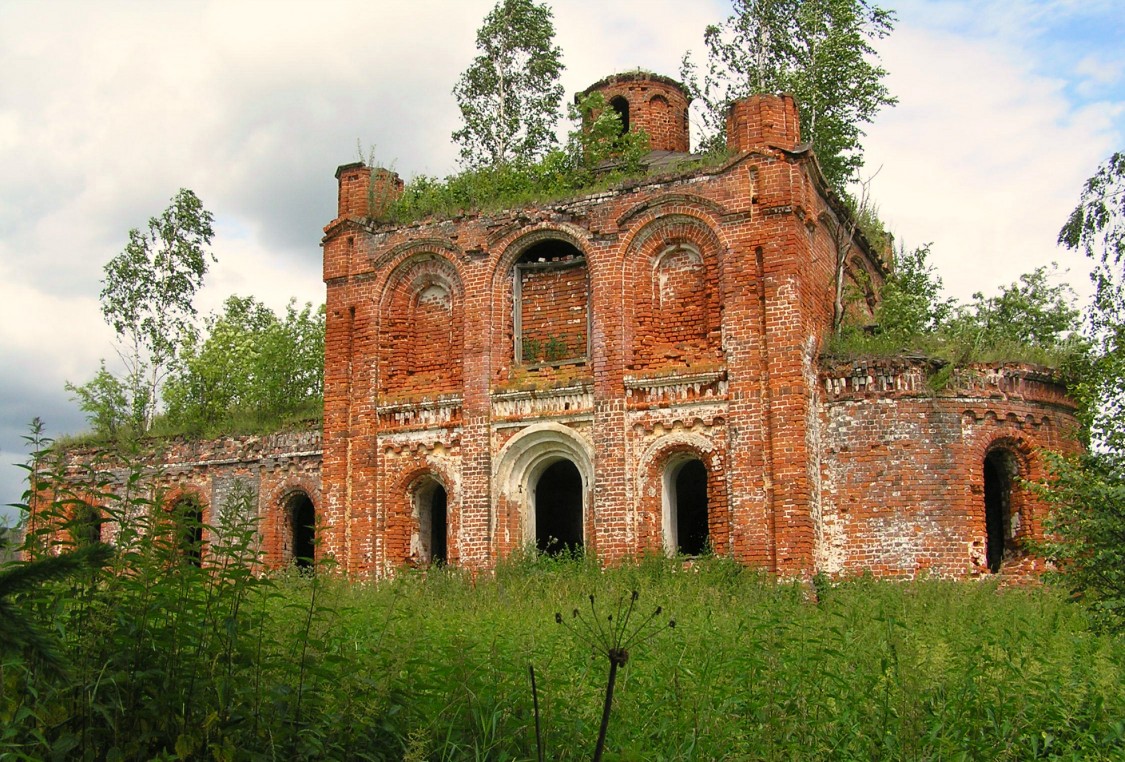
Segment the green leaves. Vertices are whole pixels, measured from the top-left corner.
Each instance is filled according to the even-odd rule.
[[[283,319],[254,298],[234,295],[227,299],[222,313],[210,316],[206,322],[206,339],[192,333],[183,348],[181,366],[166,384],[164,395],[169,423],[194,431],[209,431],[228,424],[234,419],[248,419],[257,424],[273,422],[317,403],[322,397],[325,328],[323,307],[314,311],[310,303],[298,310],[295,301],[290,301]]]
[[[561,51],[555,44],[551,9],[530,0],[501,0],[485,18],[477,34],[477,47],[480,53],[459,80],[453,91],[462,114],[463,126],[451,136],[461,147],[461,159],[466,168],[495,167],[514,161],[529,162],[545,155],[555,144],[554,130],[564,89],[558,81],[562,70]]]
[[[159,217],[150,218],[147,231],[132,228],[126,248],[106,264],[100,297],[102,314],[123,345],[117,350],[125,365],[124,379],[108,373],[104,364],[93,380],[81,387],[68,383],[66,388],[74,393],[96,433],[115,438],[126,422],[133,435],[145,434],[152,424],[160,389],[186,335],[190,333],[196,312],[192,302],[214,257],[207,249],[213,237],[213,216],[191,190],[181,189]]]
[[[1094,261],[1091,276],[1095,290],[1093,304],[1086,317],[1087,335],[1095,347],[1095,356],[1084,383],[1078,387],[1079,397],[1094,440],[1115,453],[1125,453],[1125,427],[1121,423],[1125,407],[1125,152],[1112,155],[1085,184],[1076,207],[1060,231],[1058,242],[1070,249],[1080,251]]]
[[[721,24],[707,27],[704,36],[709,62],[701,84],[694,63],[686,55],[680,73],[703,105],[704,147],[712,148],[722,144],[726,113],[732,101],[757,93],[790,92],[796,97],[800,112],[802,139],[812,143],[824,175],[841,192],[863,164],[862,125],[872,122],[878,111],[897,102],[883,82],[888,72],[876,63],[877,55],[872,43],[892,32],[895,14],[863,0],[734,0],[734,13]]]

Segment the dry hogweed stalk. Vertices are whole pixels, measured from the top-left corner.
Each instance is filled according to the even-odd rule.
[[[600,762],[604,749],[611,709],[617,669],[627,664],[631,649],[641,646],[668,628],[675,628],[675,619],[670,619],[665,626],[660,618],[663,611],[661,606],[657,606],[649,616],[631,629],[630,625],[639,595],[634,589],[625,605],[624,598],[618,600],[616,612],[606,615],[604,624],[597,610],[595,595],[589,595],[590,612],[588,617],[575,608],[569,620],[557,612],[555,616],[556,623],[562,625],[579,641],[605,656],[609,662],[609,673],[607,681],[601,724],[593,758],[594,762]]]

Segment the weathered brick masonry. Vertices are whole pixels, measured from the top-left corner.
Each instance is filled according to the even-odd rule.
[[[607,562],[652,551],[697,553],[707,548],[785,576],[870,571],[883,576],[908,576],[924,571],[953,577],[1035,566],[1020,545],[1042,531],[1043,508],[1019,484],[1042,475],[1041,450],[1073,448],[1074,408],[1057,382],[1036,368],[998,366],[962,371],[936,394],[925,383],[933,368],[922,358],[838,365],[818,359],[833,323],[837,278],[843,278],[851,320],[869,319],[889,263],[849,225],[848,211],[826,186],[809,147],[800,142],[797,109],[789,96],[754,97],[734,104],[726,126],[731,158],[721,166],[677,172],[668,157],[687,151],[687,95],[679,84],[662,77],[631,72],[592,85],[631,127],[653,135],[653,161],[670,172],[565,202],[395,226],[375,222],[378,210],[403,187],[395,173],[358,164],[340,166],[338,217],[326,227],[323,248],[327,317],[323,444],[270,439],[179,446],[167,478],[211,511],[230,478],[250,479],[257,488],[269,562],[283,564],[304,541],[296,511],[316,511],[318,555],[332,555],[349,574],[376,575],[437,560],[481,570],[522,547],[582,546]]]

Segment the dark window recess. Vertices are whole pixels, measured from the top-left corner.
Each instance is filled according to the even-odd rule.
[[[311,499],[302,492],[292,497],[289,505],[291,529],[291,543],[293,559],[296,566],[301,569],[306,569],[314,567],[315,551],[315,510]]]
[[[990,573],[996,573],[1000,571],[1008,542],[1011,537],[1011,506],[1012,476],[1014,472],[1014,458],[1005,450],[993,450],[984,459],[984,489],[987,544],[987,562]]]
[[[434,490],[430,500],[430,562],[439,565],[444,565],[447,561],[447,493],[443,486],[438,485]]]
[[[538,478],[535,489],[536,546],[539,550],[553,555],[580,550],[583,546],[583,528],[582,523],[583,501],[582,479],[577,467],[568,460],[560,460],[547,467]]]
[[[707,470],[700,460],[693,460],[686,463],[679,469],[674,482],[675,494],[675,506],[678,535],[677,542],[677,552],[687,555],[699,555],[707,551],[709,535],[709,524],[707,490]]]
[[[609,106],[619,115],[622,133],[628,133],[630,128],[629,105],[628,100],[621,96],[616,96],[610,100]]]

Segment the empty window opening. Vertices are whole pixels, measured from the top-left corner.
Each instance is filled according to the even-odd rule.
[[[415,499],[416,532],[413,539],[413,555],[420,564],[431,564],[442,565],[448,562],[448,537],[447,490],[433,478],[427,478],[426,482],[417,491]]]
[[[709,522],[707,484],[708,476],[706,468],[700,459],[693,459],[670,465],[666,472],[664,489],[665,499],[664,521],[665,531],[665,547],[668,552],[692,556],[703,554],[709,547]]]
[[[581,251],[565,241],[550,239],[534,244],[521,256],[514,269],[514,315],[515,358],[517,363],[534,365],[585,361],[588,353],[589,319],[589,291],[586,261]]]
[[[623,96],[616,96],[610,100],[609,106],[618,114],[620,121],[622,134],[629,132],[630,125],[629,112],[629,103]]]
[[[984,483],[985,517],[987,540],[987,564],[990,572],[995,573],[1000,571],[1005,552],[1013,536],[1012,513],[1012,483],[1018,473],[1015,459],[1011,453],[1001,448],[988,453],[983,463]]]
[[[315,527],[316,519],[314,506],[310,498],[304,492],[294,494],[290,499],[288,507],[289,511],[291,550],[293,563],[300,569],[308,569],[314,567],[315,555]]]
[[[176,548],[180,556],[188,563],[197,567],[201,566],[203,550],[204,534],[203,508],[197,498],[187,497],[177,501],[173,507],[173,514]]]
[[[84,503],[79,503],[71,524],[71,533],[75,545],[80,547],[100,543],[102,539],[102,519],[98,509],[94,506]]]
[[[539,477],[534,488],[536,539],[536,549],[552,555],[580,550],[583,546],[583,487],[581,475],[576,466],[568,460],[562,459],[548,466]]]

